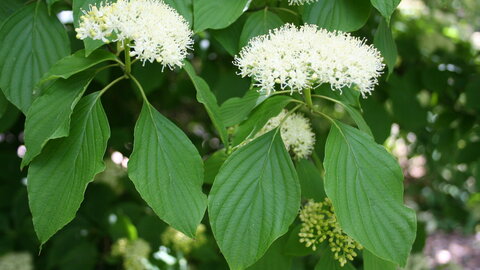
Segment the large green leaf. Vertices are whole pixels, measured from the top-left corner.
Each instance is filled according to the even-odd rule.
[[[287,232],[289,225],[295,220],[300,204],[300,188],[294,166],[280,136],[279,130],[275,129],[263,135],[237,150],[228,158],[221,168],[212,187],[209,197],[209,213],[210,221],[215,238],[231,269],[235,270],[244,269],[259,260],[275,240]]]
[[[376,143],[383,144],[390,134],[391,128],[393,122],[389,113],[382,102],[378,101],[372,96],[368,98],[360,100],[362,103],[363,115],[368,125],[371,129],[374,136]]]
[[[299,235],[302,224],[299,224],[293,228],[289,234],[288,239],[284,246],[284,253],[287,255],[294,256],[298,256],[302,257],[314,253],[314,252],[311,247],[306,247],[305,244],[300,242],[300,238]]]
[[[13,13],[17,10],[22,7],[23,3],[23,1],[21,0],[4,0],[0,1],[0,25],[6,19]]]
[[[34,101],[27,114],[25,126],[25,143],[27,150],[22,162],[22,166],[29,164],[31,160],[37,156],[41,151],[43,147],[49,140],[66,136],[68,136],[70,125],[70,118],[75,106],[82,96],[91,81],[96,74],[91,71],[87,71],[67,79],[60,79],[54,82],[51,86],[44,90],[44,94]]]
[[[306,5],[303,14],[303,18],[306,23],[316,24],[320,27],[329,30],[339,30],[349,32],[357,30],[361,28],[366,23],[371,11],[371,5],[369,0],[322,0],[309,5]]]
[[[319,170],[313,163],[314,162],[304,159],[302,159],[295,163],[297,172],[300,182],[302,193],[302,198],[309,199],[313,199],[318,202],[322,201],[326,197],[324,187],[323,178]]]
[[[256,12],[250,15],[246,21],[241,34],[239,46],[240,48],[246,45],[251,38],[261,35],[266,34],[272,29],[282,26],[283,22],[279,16],[274,13],[265,9]]]
[[[233,23],[238,17],[240,17],[250,0],[225,0],[221,1],[203,0],[193,0],[194,26],[194,32],[198,32],[202,31],[206,29],[221,29],[226,27]]]
[[[142,197],[162,220],[191,237],[195,236],[196,229],[202,218],[206,209],[206,196],[202,193],[203,175],[203,162],[196,148],[181,130],[149,104],[145,102],[135,128],[134,137],[134,148],[128,164],[128,174]]]
[[[211,30],[209,31],[212,35],[215,40],[219,42],[228,53],[233,56],[237,54],[240,50],[239,46],[240,36],[242,32],[244,24],[247,16],[243,15],[231,25],[225,28],[217,30]]]
[[[260,131],[270,118],[277,116],[283,109],[283,108],[294,99],[288,96],[273,96],[268,98],[264,102],[254,109],[250,115],[238,128],[233,139],[233,145],[237,145],[243,142],[245,139],[253,137],[258,131]]]
[[[355,270],[355,267],[349,262],[342,267],[337,259],[336,261],[331,251],[327,248],[322,248],[321,256],[319,261],[318,262],[315,267],[315,270]]]
[[[211,92],[210,88],[206,82],[201,77],[197,76],[193,67],[190,63],[186,61],[184,68],[191,80],[197,92],[196,98],[198,102],[204,104],[206,110],[219,134],[220,137],[224,145],[228,145],[228,136],[227,131],[221,117],[220,107],[218,105],[215,95]]]
[[[104,169],[103,157],[105,152],[110,131],[107,119],[99,98],[99,91],[81,99],[72,115],[72,121],[76,125],[72,125],[68,137],[53,140],[46,144],[42,153],[32,162],[28,171],[28,185],[29,203],[33,218],[33,223],[39,240],[43,244],[56,232],[73,219],[82,201],[88,183],[92,181],[95,175]]]
[[[226,126],[232,126],[238,124],[247,118],[248,114],[258,105],[264,101],[267,98],[265,94],[261,94],[257,91],[253,90],[249,90],[243,97],[234,97],[227,100],[221,105],[220,110],[223,121]]]
[[[55,16],[49,16],[47,12],[47,7],[41,0],[35,3],[32,3],[16,12],[5,21],[0,30],[0,87],[9,101],[26,113],[34,98],[34,86],[44,73],[57,61],[70,53],[69,41],[64,27]]]
[[[405,264],[415,237],[416,223],[415,211],[403,205],[403,177],[401,168],[393,157],[381,146],[375,143],[372,137],[352,127],[336,121],[332,127],[327,139],[325,154],[325,187],[327,195],[332,201],[337,216],[342,229],[349,235],[378,257],[403,265]]]
[[[165,0],[163,1],[172,7],[177,10],[177,12],[183,16],[189,23],[192,29],[193,25],[193,15],[192,0]]]
[[[379,11],[386,20],[388,24],[390,23],[390,19],[392,14],[395,10],[398,5],[400,4],[401,0],[371,0],[372,5]]]
[[[108,2],[113,2],[110,0],[73,0],[73,5],[72,7],[74,20],[74,24],[75,28],[79,27],[79,23],[80,17],[83,13],[83,11],[88,11],[90,10],[90,6],[95,6],[96,4],[97,8],[103,1],[103,3]],[[85,47],[85,55],[87,56],[101,46],[104,45],[104,42],[100,40],[94,40],[90,38],[87,38],[83,40]]]
[[[220,149],[214,153],[204,161],[204,171],[205,169],[204,178],[204,183],[211,184],[213,184],[215,178],[219,171],[221,167],[228,157],[227,153],[226,153],[225,149]]]
[[[376,256],[367,250],[364,250],[363,252],[364,266],[364,270],[396,270],[397,268],[395,264],[391,262],[387,261],[384,260]]]
[[[281,270],[292,270],[292,256],[284,254],[284,247],[288,237],[284,236],[275,241],[270,247],[262,258],[253,265],[247,269],[250,270],[264,270],[268,269]]]
[[[112,53],[105,50],[97,50],[92,53],[87,57],[85,57],[85,50],[80,50],[75,53],[61,59],[53,65],[47,73],[42,77],[41,82],[46,82],[44,81],[60,78],[66,79],[75,74],[85,70],[98,64],[107,61],[119,61],[117,57]]]
[[[397,48],[394,40],[392,34],[391,30],[386,21],[382,19],[375,34],[374,39],[374,44],[376,48],[378,48],[384,58],[384,61],[387,65],[389,73],[390,75],[393,71],[396,63],[397,55]]]

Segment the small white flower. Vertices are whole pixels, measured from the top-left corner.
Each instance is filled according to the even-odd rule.
[[[310,120],[299,113],[294,113],[287,117],[280,128],[281,136],[287,150],[293,153],[297,159],[306,158],[311,155],[314,148],[315,140],[315,135],[311,128]],[[275,128],[277,128],[288,113],[288,110],[284,110],[278,115],[270,119],[257,135],[257,137],[262,135]]]
[[[131,55],[137,57],[143,62],[147,61],[151,62],[156,61],[172,69],[176,66],[183,66],[183,60],[187,54],[187,50],[192,48],[193,41],[191,36],[193,34],[184,18],[180,15],[172,8],[160,0],[119,0],[114,3],[100,4],[100,7],[92,6],[89,11],[83,11],[84,15],[80,19],[80,25],[76,30],[78,39],[91,38],[95,40],[101,40],[106,43],[119,41],[123,43],[127,41],[131,43]]]
[[[308,4],[319,1],[317,0],[288,0],[288,4],[291,5],[301,5]]]
[[[304,89],[311,89],[328,82],[333,90],[340,90],[345,87],[357,86],[364,97],[373,90],[384,67],[383,60],[378,50],[371,45],[365,44],[365,40],[352,36],[348,33],[338,31],[330,32],[324,29],[319,29],[314,25],[304,25],[298,28],[292,24],[287,24],[282,27],[275,29],[268,34],[256,37],[250,40],[247,46],[242,49],[239,55],[235,57],[234,64],[239,67],[240,71],[239,75],[243,77],[252,77],[256,86],[260,87],[260,91],[264,91],[268,94],[275,90],[277,83],[281,89],[287,89],[300,92]]]

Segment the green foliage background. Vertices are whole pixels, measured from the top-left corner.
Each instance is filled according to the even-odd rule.
[[[176,161],[187,157],[191,163],[205,161],[203,192],[215,197],[209,201],[209,214],[222,214],[214,205],[226,203],[219,194],[235,187],[222,186],[223,190],[211,189],[214,177],[227,157],[221,146],[229,137],[227,126],[246,123],[238,132],[234,146],[240,143],[258,123],[276,115],[288,103],[289,97],[268,98],[263,110],[259,107],[251,112],[258,97],[248,92],[250,80],[239,77],[232,63],[233,57],[249,39],[288,22],[299,24],[303,22],[314,23],[330,30],[353,31],[354,35],[363,37],[382,51],[388,68],[372,95],[367,99],[332,93],[328,87],[317,91],[348,105],[342,108],[324,100],[318,103],[325,112],[372,135],[376,141],[395,153],[395,141],[402,140],[408,144],[407,161],[420,156],[425,158],[425,174],[418,178],[409,169],[409,163],[400,162],[405,176],[405,202],[418,213],[417,234],[412,253],[422,252],[426,232],[425,225],[447,231],[458,230],[470,235],[479,230],[480,210],[480,125],[480,53],[471,46],[469,33],[480,28],[480,17],[474,11],[480,8],[478,1],[428,1],[425,13],[410,15],[393,10],[399,1],[324,0],[304,7],[291,7],[284,1],[254,0],[245,12],[246,0],[172,0],[168,2],[189,21],[196,34],[194,50],[184,70],[163,71],[161,65],[135,63],[131,71],[144,87],[151,104],[142,108],[142,97],[134,91],[135,85],[126,79],[112,87],[102,98],[104,113],[95,102],[87,106],[92,113],[108,118],[111,133],[107,144],[98,146],[106,149],[106,155],[84,156],[84,159],[106,160],[106,170],[95,178],[86,191],[85,199],[79,198],[74,202],[81,206],[74,219],[44,244],[38,257],[40,243],[33,228],[26,187],[26,169],[20,170],[22,160],[17,155],[18,147],[32,140],[42,144],[58,135],[60,131],[44,130],[41,137],[30,138],[22,132],[29,129],[29,121],[51,121],[47,102],[38,106],[39,112],[36,119],[26,121],[23,114],[39,93],[22,95],[15,107],[0,93],[0,255],[14,251],[27,251],[34,255],[35,269],[122,269],[122,259],[111,254],[111,246],[119,239],[145,239],[154,251],[165,244],[161,236],[168,225],[158,218],[165,210],[148,207],[143,199],[150,203],[159,197],[141,197],[137,191],[143,189],[136,179],[142,177],[141,172],[129,171],[129,178],[125,169],[109,160],[112,153],[120,152],[126,157],[131,157],[135,124],[141,113],[143,126],[165,125],[173,137],[182,137],[177,128],[184,132],[196,147],[196,152],[186,146],[189,157],[172,156],[167,160]],[[43,4],[25,6],[22,0],[2,0],[0,4],[0,59],[1,80],[3,92],[17,92],[11,89],[35,89],[34,85],[23,82],[58,78],[69,72],[65,66],[57,71],[47,69],[60,58],[83,49],[89,54],[102,43],[76,40],[72,24],[65,25],[66,31],[52,14],[73,8],[76,25],[80,8],[95,2],[91,0],[48,0]],[[309,269],[327,267],[333,263],[328,258],[299,245],[296,235],[298,224],[298,219],[288,228],[274,228],[279,232],[289,231],[273,243],[263,257],[250,269]],[[317,117],[313,122],[317,140],[314,158],[310,161],[302,160],[294,164],[300,181],[302,197],[320,200],[325,196],[322,182],[311,180],[322,178],[321,168],[336,165],[323,162],[330,146],[327,140],[331,124]],[[84,71],[70,81],[92,81],[87,89],[80,82],[68,96],[60,95],[68,106],[51,108],[60,116],[72,111],[70,104],[83,104],[89,101],[79,99],[85,92],[93,100],[93,91],[100,89],[122,74],[120,70],[107,69],[97,74],[89,73],[87,69],[99,62],[84,63]],[[178,258],[185,257],[191,269],[228,269],[227,263],[220,252],[210,227],[209,216],[204,216],[202,223],[207,225],[207,243],[185,255],[170,246],[172,255]],[[25,46],[11,46],[5,32],[7,18],[16,12],[29,13],[10,23],[19,26],[34,19],[39,21],[37,28],[22,28]],[[348,267],[362,269],[391,269],[391,265],[366,251]],[[21,50],[28,50],[47,65],[41,66],[29,61],[8,67],[8,60],[19,54]],[[264,136],[258,147],[270,146],[280,153],[278,137],[272,133]],[[57,36],[58,41],[51,43],[36,42],[45,47],[33,49],[31,37]],[[197,188],[194,202],[180,206],[177,211],[187,211],[205,203]],[[238,230],[222,233],[223,244],[245,236],[245,231]],[[232,158],[242,162],[256,151],[255,144],[248,144],[252,148],[236,152]],[[355,217],[338,214],[345,224],[352,223],[348,234],[369,235],[354,229]],[[40,171],[46,177],[55,175],[56,171],[42,171],[41,155],[29,169]],[[341,124],[335,128],[362,138],[366,134]],[[67,137],[45,151],[73,146]],[[150,261],[162,269],[169,269],[163,261],[151,256]],[[239,246],[232,257],[251,251],[251,247]],[[100,127],[90,126],[107,141],[108,132]],[[38,233],[42,243],[53,234],[54,230]],[[325,181],[327,195],[334,194],[336,186]],[[184,177],[201,174],[186,166]],[[62,89],[61,81],[54,81],[47,89]],[[398,127],[394,139],[388,139],[394,122]],[[399,195],[385,190],[377,196],[394,197]],[[78,169],[93,175],[102,168]],[[43,224],[50,224],[55,217],[44,216]],[[246,265],[246,259],[241,256],[232,260]],[[201,178],[188,180],[200,187]],[[257,169],[250,167],[243,174],[254,173]],[[145,112],[157,109],[163,116]],[[149,162],[137,159],[131,166]],[[194,235],[194,227],[183,229]],[[76,169],[76,165],[66,164],[67,169]],[[176,196],[166,190],[162,196]],[[180,221],[167,217],[172,225]],[[384,155],[380,150],[371,159]],[[216,181],[227,177],[224,171]],[[90,128],[87,123],[76,128]],[[192,217],[192,224],[202,217]],[[268,205],[269,209],[276,209],[277,205]],[[288,190],[297,190],[293,183]],[[383,252],[367,246],[370,251]],[[40,35],[28,35],[38,30]],[[378,146],[371,141],[371,148]],[[293,166],[287,162],[284,167]]]

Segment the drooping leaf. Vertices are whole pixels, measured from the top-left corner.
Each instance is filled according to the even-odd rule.
[[[79,27],[80,22],[80,18],[84,11],[89,11],[91,6],[95,6],[99,7],[101,3],[112,2],[111,0],[73,0],[73,4],[72,8],[73,12],[74,24],[75,28]],[[85,47],[85,56],[87,56],[98,48],[105,44],[100,40],[94,40],[90,38],[87,38],[83,40]]]
[[[309,199],[313,199],[318,202],[323,201],[326,195],[324,189],[323,178],[319,171],[311,161],[304,159],[302,159],[296,162],[296,167],[297,173],[299,178],[302,191],[302,198]]]
[[[165,4],[166,3],[175,9],[181,15],[185,18],[187,22],[189,22],[191,29],[193,26],[193,13],[192,0],[164,0]]]
[[[265,9],[256,12],[250,15],[247,19],[243,28],[240,38],[240,42],[239,46],[240,48],[246,45],[251,38],[261,35],[266,34],[272,29],[282,26],[283,22],[279,16],[272,12]]]
[[[380,51],[388,68],[388,72],[390,75],[393,71],[396,63],[397,55],[397,48],[394,40],[392,34],[391,30],[386,21],[382,19],[375,34],[374,39],[374,44],[376,48]]]
[[[270,247],[262,258],[253,265],[247,268],[249,270],[264,270],[268,269],[283,270],[292,270],[292,257],[284,253],[284,247],[288,237],[284,236],[275,241]]]
[[[311,247],[306,247],[305,244],[300,242],[300,238],[299,235],[301,227],[301,223],[292,229],[288,236],[288,239],[284,246],[284,251],[286,255],[295,256],[300,256],[300,257],[309,255],[310,254],[314,253],[314,252]]]
[[[211,184],[213,184],[215,178],[219,171],[221,167],[228,157],[227,152],[226,154],[225,149],[221,149],[216,152],[206,159],[204,163],[205,174],[204,179],[204,183]]]
[[[48,142],[41,153],[30,165],[27,178],[30,209],[32,213],[34,228],[42,245],[54,234],[73,219],[82,201],[88,183],[92,181],[95,175],[104,169],[103,157],[105,152],[110,132],[108,121],[100,101],[99,91],[81,99],[72,115],[72,121],[76,124],[71,126],[69,136]]]
[[[221,168],[216,178],[210,193],[208,205],[210,221],[215,238],[231,269],[235,270],[244,269],[260,259],[275,240],[287,232],[289,225],[295,220],[300,204],[300,188],[294,166],[280,136],[279,130],[275,129],[263,135],[237,150],[228,158]]]
[[[388,25],[390,23],[390,19],[392,14],[395,10],[398,5],[400,4],[401,0],[371,0],[372,5],[380,12],[385,19]]]
[[[191,237],[195,236],[196,229],[202,218],[206,209],[206,196],[202,193],[203,175],[203,162],[197,150],[185,134],[175,125],[157,111],[152,105],[145,103],[135,126],[133,151],[128,164],[128,174],[141,196],[162,220],[178,230]]]
[[[193,0],[194,26],[194,32],[197,33],[206,29],[221,29],[226,27],[233,23],[244,11],[247,6],[249,2],[248,0],[225,0],[221,1],[201,0]]]
[[[214,39],[219,42],[228,53],[233,56],[237,54],[240,50],[239,46],[240,36],[242,32],[244,24],[246,20],[246,15],[242,16],[229,26],[225,28],[217,30],[212,30],[210,31]]]
[[[382,259],[376,256],[367,250],[364,250],[363,252],[364,266],[364,270],[396,270],[397,268],[395,264],[391,262]]]
[[[288,103],[290,103],[293,99],[287,96],[274,96],[268,98],[261,104],[253,110],[249,117],[242,123],[240,125],[237,130],[233,139],[233,145],[237,145],[241,143],[246,139],[256,134],[268,121],[271,118],[278,115]]]
[[[416,223],[415,211],[403,205],[403,177],[401,168],[393,157],[381,146],[375,143],[370,136],[352,127],[336,121],[332,127],[326,143],[325,158],[325,187],[327,195],[332,201],[339,223],[345,232],[377,256],[383,259],[403,265],[405,264],[415,237]]]
[[[366,23],[371,11],[371,5],[369,0],[322,0],[305,6],[303,13],[303,18],[306,23],[316,24],[320,27],[331,31],[333,30],[337,30],[349,32],[357,30],[361,28]]]
[[[27,113],[25,128],[25,144],[27,151],[22,161],[22,167],[29,164],[31,160],[39,154],[46,143],[52,139],[68,136],[70,128],[70,117],[77,103],[80,99],[91,81],[96,74],[91,71],[87,71],[76,75],[68,79],[60,79],[54,82],[51,86],[44,90],[44,94],[35,100]]]
[[[206,82],[201,77],[197,76],[193,67],[190,63],[186,61],[184,68],[191,80],[197,92],[196,98],[198,102],[204,104],[206,110],[215,127],[219,133],[221,139],[224,145],[228,145],[228,136],[227,131],[221,117],[220,107],[218,105],[215,95],[211,92],[210,88]]]
[[[224,123],[226,127],[232,126],[238,124],[247,118],[248,114],[257,106],[261,103],[267,98],[265,94],[261,94],[255,90],[251,90],[246,93],[242,98],[234,97],[227,100],[220,106],[220,110],[222,118]]]
[[[18,10],[4,22],[0,30],[0,71],[0,87],[9,101],[26,113],[34,98],[34,86],[45,72],[57,61],[70,53],[69,42],[64,26],[58,20],[55,16],[49,16],[47,12],[47,7],[42,1],[38,1]]]
[[[105,50],[97,50],[92,53],[87,57],[85,57],[85,50],[80,50],[75,53],[61,59],[53,65],[50,69],[42,78],[40,82],[46,82],[44,81],[60,78],[66,79],[75,74],[85,70],[105,61],[118,61],[117,57],[112,53]]]

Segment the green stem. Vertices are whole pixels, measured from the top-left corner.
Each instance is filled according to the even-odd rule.
[[[310,108],[308,109],[314,110],[312,99],[311,93],[311,89],[309,88],[305,89],[304,88],[303,94],[304,92],[304,97],[308,107]]]
[[[142,97],[144,101],[144,102],[149,103],[144,90],[139,81],[132,75],[130,75],[129,78],[132,79],[132,80],[136,85],[139,90]]]
[[[131,74],[131,61],[130,52],[129,41],[127,40],[126,39],[124,44],[125,62],[125,72],[127,76],[130,76]]]
[[[329,97],[321,95],[312,95],[312,97],[316,97],[331,101],[340,105],[343,107],[346,107],[346,105],[339,101]]]
[[[122,80],[126,78],[128,78],[124,75],[116,79],[111,82],[106,86],[102,89],[100,91],[98,96],[100,97],[102,95],[110,88],[117,83]]]

